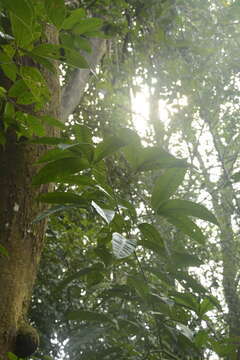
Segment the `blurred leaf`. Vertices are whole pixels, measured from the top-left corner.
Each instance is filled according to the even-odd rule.
[[[0,244],[0,255],[2,255],[8,257],[9,255],[9,254],[6,248]]]
[[[37,216],[35,218],[32,222],[32,223],[36,223],[55,213],[70,209],[74,208],[77,206],[75,205],[66,205],[68,206],[63,205],[59,205],[50,208],[44,211]]]
[[[11,360],[17,360],[20,358],[18,357],[12,353],[10,352],[8,352],[7,355],[8,359]]]
[[[48,88],[46,84],[46,82],[41,73],[38,69],[30,66],[21,66],[20,71],[20,73],[24,82],[31,92],[32,96],[34,97],[35,101],[43,102],[48,100],[50,96],[50,93]]]
[[[94,159],[95,162],[99,162],[100,161],[104,158],[111,155],[122,147],[126,145],[124,140],[114,136],[111,136],[97,145],[96,147]]]
[[[92,52],[92,47],[90,41],[86,39],[83,37],[79,36],[75,36],[75,38],[73,40],[74,45],[76,49],[80,49],[90,53]]]
[[[102,19],[98,18],[90,18],[86,19],[80,19],[78,23],[73,27],[72,32],[77,35],[85,34],[86,33],[91,31],[95,31],[100,29],[103,23]]]
[[[236,172],[238,173],[233,174],[231,178],[233,179],[233,182],[239,182],[240,180],[240,172]]]
[[[89,167],[89,163],[84,159],[83,159],[76,157],[70,157],[68,158],[60,159],[47,164],[42,168],[40,170],[37,175],[34,176],[32,184],[36,185],[45,184],[51,182],[61,181],[61,177],[62,178],[67,175],[73,174],[78,172]]]
[[[194,334],[190,328],[183,324],[179,323],[177,323],[177,327],[178,329],[181,333],[183,335],[189,339],[191,341],[193,341],[193,338]]]
[[[148,287],[143,278],[142,278],[135,276],[129,276],[127,282],[128,286],[133,287],[136,291],[138,295],[144,299],[149,295],[149,291]]]
[[[14,82],[16,79],[18,69],[14,61],[7,55],[4,52],[0,51],[0,65],[4,73],[8,78]]]
[[[209,338],[209,333],[207,329],[207,331],[205,330],[200,330],[194,337],[194,341],[195,345],[199,348],[206,348],[206,346],[208,342]]]
[[[30,52],[29,53],[31,56],[31,53],[40,57],[52,59],[60,60],[71,66],[82,68],[88,68],[89,66],[85,58],[72,48],[64,47],[62,45],[50,44],[42,44],[37,46]]]
[[[186,268],[192,266],[200,266],[202,263],[202,261],[195,255],[190,254],[186,252],[173,251],[172,257],[171,259],[173,264],[176,269],[181,268]]]
[[[78,280],[85,276],[86,275],[92,272],[96,272],[99,273],[104,270],[104,267],[102,263],[96,263],[91,266],[87,267],[86,267],[78,271],[74,271],[74,273],[69,275],[67,272],[64,277],[59,283],[57,286],[56,292],[60,292],[69,284],[74,280]]]
[[[162,204],[158,209],[157,213],[160,215],[167,217],[181,216],[183,215],[196,217],[213,223],[213,224],[218,225],[217,219],[215,217],[211,212],[202,205],[186,200],[179,200],[175,199],[173,200],[169,200]]]
[[[66,18],[65,19],[62,26],[62,29],[67,30],[72,29],[74,25],[78,23],[86,14],[84,9],[80,8],[71,11],[70,15]]]
[[[30,24],[34,16],[34,9],[31,1],[27,0],[21,0],[21,2],[18,1],[20,0],[10,0],[12,1],[6,0],[1,0],[1,2],[5,8],[9,11],[10,11],[17,17],[27,26]]]
[[[176,303],[182,305],[183,305],[192,310],[197,314],[198,314],[199,310],[199,304],[197,301],[196,297],[192,294],[188,293],[184,293],[176,292],[173,297]]]
[[[138,159],[138,163],[136,167],[136,171],[141,171],[165,168],[181,167],[185,168],[189,166],[188,165],[185,160],[175,158],[175,157],[161,148],[157,147],[146,147],[148,148],[143,148],[139,153]]]
[[[138,225],[139,230],[140,229],[143,239],[139,244],[154,251],[156,251],[163,256],[165,256],[165,248],[163,240],[161,236],[157,230],[153,225],[145,223]]]
[[[192,238],[192,239],[201,244],[205,244],[205,237],[202,232],[200,228],[191,220],[186,216],[171,216],[167,217],[167,221],[176,227],[176,228]]]
[[[65,317],[69,320],[84,321],[97,322],[101,323],[104,322],[109,322],[111,321],[106,314],[89,311],[79,310],[75,310],[77,311],[72,311],[67,313]]]
[[[215,307],[213,303],[211,302],[209,298],[206,298],[202,300],[199,307],[199,314],[198,314],[201,318],[209,311],[213,310]]]
[[[165,170],[164,174],[159,177],[156,182],[152,192],[151,202],[153,209],[157,210],[161,203],[169,199],[175,192],[179,186],[183,181],[186,172],[186,168],[173,168]]]
[[[33,41],[31,24],[31,19],[29,19],[30,21],[27,23],[21,18],[11,12],[10,15],[12,31],[15,40],[17,45],[20,47],[26,47]]]
[[[50,116],[44,115],[45,116],[41,116],[41,120],[44,122],[45,122],[49,125],[63,129],[65,129],[65,124],[59,120],[54,118]]]

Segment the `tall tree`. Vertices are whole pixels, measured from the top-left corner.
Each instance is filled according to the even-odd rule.
[[[1,166],[0,183],[3,190],[0,202],[0,231],[1,235],[0,282],[1,293],[0,298],[0,357],[5,358],[7,352],[12,352],[21,357],[29,356],[36,349],[38,342],[38,336],[36,332],[27,322],[27,313],[38,266],[42,250],[45,230],[45,220],[33,225],[33,219],[45,208],[35,200],[39,195],[48,191],[49,185],[38,187],[32,186],[32,180],[37,170],[36,161],[49,146],[44,144],[34,144],[27,140],[33,135],[38,136],[43,135],[47,137],[57,136],[59,131],[53,125],[62,126],[55,119],[61,118],[60,107],[60,89],[58,65],[58,59],[66,61],[71,65],[83,67],[88,66],[84,58],[75,50],[66,48],[64,56],[59,45],[59,29],[63,23],[67,10],[63,2],[53,1],[43,3],[26,0],[20,3],[16,1],[9,2],[1,1],[1,77],[1,137],[0,158]],[[64,119],[77,106],[89,75],[89,69],[82,76],[82,70],[76,70],[73,76],[81,76],[81,84],[73,84],[74,80],[70,81],[66,87],[78,93],[78,100],[69,106],[70,101],[66,94],[69,90],[65,91],[63,100],[64,108]],[[92,55],[87,56],[90,66],[94,69],[104,53],[105,40],[97,40],[92,43],[94,49]],[[79,17],[70,13],[65,23],[66,34],[77,21]],[[88,29],[82,32],[99,29],[99,22],[96,18],[94,25],[87,25]]]

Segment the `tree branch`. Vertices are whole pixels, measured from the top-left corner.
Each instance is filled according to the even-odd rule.
[[[92,51],[90,54],[85,54],[85,57],[89,64],[89,69],[75,69],[72,74],[68,82],[62,91],[61,102],[61,118],[62,122],[65,122],[70,114],[72,114],[77,106],[79,105],[81,98],[83,94],[91,72],[95,72],[97,66],[106,52],[107,46],[106,48],[106,43],[107,43],[106,39],[99,38],[91,39]]]

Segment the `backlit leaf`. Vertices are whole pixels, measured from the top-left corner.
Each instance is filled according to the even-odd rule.
[[[151,200],[152,207],[157,210],[161,203],[169,199],[175,192],[179,186],[183,181],[186,172],[186,168],[172,168],[166,170],[163,175],[160,176],[157,180],[153,189]]]
[[[115,232],[115,233],[112,234],[112,242],[113,254],[117,257],[115,258],[121,259],[130,256],[135,250],[137,243],[138,242],[134,239],[128,239],[123,236],[120,234]]]
[[[190,219],[186,216],[171,216],[167,217],[167,221],[175,226],[176,228],[192,238],[192,239],[201,244],[205,244],[205,237],[200,228]]]
[[[183,216],[190,216],[195,217],[211,222],[216,225],[218,225],[217,219],[215,217],[209,210],[202,205],[186,200],[179,200],[175,199],[173,200],[169,200],[164,203],[158,208],[157,212],[158,214],[166,217]]]
[[[68,158],[60,159],[53,162],[49,163],[42,168],[34,178],[33,180],[33,184],[35,185],[46,184],[44,183],[55,182],[61,180],[61,177],[72,174],[76,173],[84,169],[88,168],[89,164],[88,163],[85,159],[81,159],[77,157],[70,157]]]

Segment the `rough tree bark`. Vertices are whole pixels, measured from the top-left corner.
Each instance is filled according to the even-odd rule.
[[[32,187],[32,179],[37,170],[35,163],[40,155],[46,150],[46,146],[30,144],[25,140],[17,140],[16,135],[12,130],[6,134],[7,140],[5,147],[0,147],[0,162],[1,166],[0,179],[0,184],[2,191],[0,199],[0,224],[1,244],[8,250],[8,256],[0,255],[0,357],[5,358],[7,352],[14,352],[20,356],[30,355],[37,343],[37,334],[27,324],[27,311],[42,249],[45,227],[45,221],[33,225],[32,221],[43,208],[35,199],[39,194],[48,190],[48,186]],[[55,74],[49,73],[45,75],[51,94],[51,100],[41,112],[45,114],[50,114],[55,117],[59,117],[60,101],[60,88],[57,70]],[[48,41],[54,43],[58,43],[58,34],[55,28],[50,26],[45,30]],[[48,137],[53,135],[54,129],[46,129]],[[21,339],[24,344],[25,350],[21,349]]]
[[[38,158],[47,148],[42,145],[30,144],[22,139],[18,140],[13,132],[8,132],[6,146],[0,148],[0,162],[1,166],[0,177],[1,196],[0,201],[0,243],[8,252],[8,256],[0,255],[0,359],[6,359],[7,352],[12,352],[21,357],[29,356],[34,352],[38,342],[37,332],[27,324],[27,313],[31,297],[32,291],[43,246],[46,223],[42,221],[36,224],[32,223],[33,219],[45,208],[35,200],[40,193],[48,191],[49,186],[32,187],[32,178],[37,171],[36,162]],[[78,104],[89,77],[90,71],[86,70],[82,78],[82,71],[76,70],[64,96],[64,106],[69,111],[63,115],[65,120]],[[47,73],[45,77],[52,95],[51,99],[42,112],[60,119],[60,108],[60,91],[59,78],[57,74]],[[92,55],[88,60],[94,69],[105,52],[105,41],[97,42]],[[58,33],[54,27],[49,27],[46,32],[49,42],[58,43]],[[71,96],[78,92],[74,103],[71,102]],[[53,130],[49,128],[46,135],[49,136],[53,135]],[[73,77],[78,74],[77,78]]]

